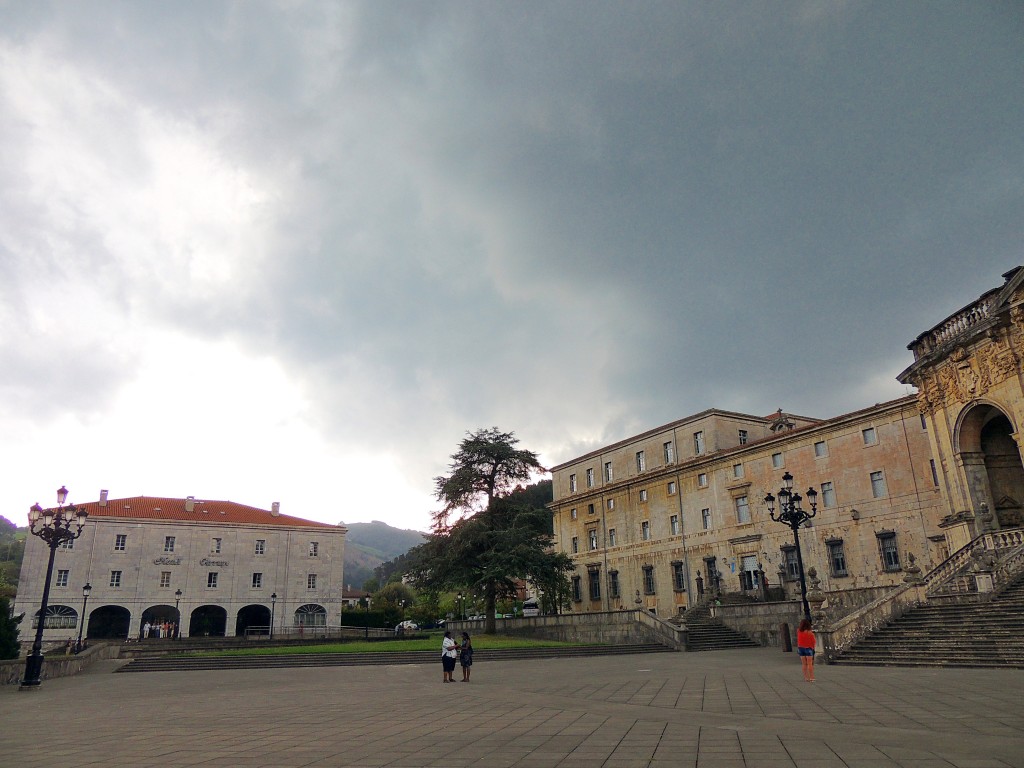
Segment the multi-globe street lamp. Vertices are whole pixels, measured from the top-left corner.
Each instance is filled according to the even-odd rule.
[[[44,657],[42,650],[42,640],[56,549],[63,543],[72,541],[81,535],[88,512],[71,504],[65,508],[68,492],[63,485],[57,492],[59,506],[55,509],[43,509],[37,502],[29,510],[30,533],[42,539],[49,547],[49,556],[37,626],[36,634],[31,651],[26,660],[25,676],[20,685],[20,690],[31,690],[36,688],[42,683],[40,678]]]
[[[275,609],[277,597],[276,592],[271,594],[271,620],[270,624],[269,635],[272,639],[273,636],[274,626]]]
[[[368,634],[369,626],[369,616],[370,598],[369,593],[365,593],[363,598],[364,606],[364,631],[365,629],[364,639],[368,640],[369,632]]]
[[[460,608],[461,618],[464,622],[466,620],[465,603],[465,595],[460,592],[457,595],[457,599],[459,602]]]
[[[179,607],[180,601],[183,594],[182,590],[180,588],[175,591],[175,598],[176,620],[177,621],[175,633],[175,639],[180,640],[181,622],[181,615]]]
[[[776,497],[770,493],[763,499],[767,506],[772,520],[789,526],[793,533],[800,582],[802,603],[805,619],[811,621],[811,613],[807,597],[806,580],[799,537],[799,528],[816,515],[816,507],[817,492],[812,486],[806,491],[807,500],[810,506],[810,511],[805,511],[801,505],[803,498],[799,493],[793,492],[793,477],[787,471],[783,476],[783,485],[778,492],[778,513],[776,514]]]
[[[79,626],[79,630],[77,643],[75,653],[79,653],[82,648],[83,631],[85,624],[87,615],[86,610],[87,602],[92,589],[91,584],[87,582],[82,588],[83,596],[83,606],[81,620]]]

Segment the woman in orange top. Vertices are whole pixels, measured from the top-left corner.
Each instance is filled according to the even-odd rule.
[[[814,682],[814,660],[816,644],[816,640],[815,635],[811,628],[811,622],[806,618],[801,621],[798,627],[797,638],[798,654],[801,659],[803,673],[805,681],[810,682]]]

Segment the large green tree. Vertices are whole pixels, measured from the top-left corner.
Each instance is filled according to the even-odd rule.
[[[11,615],[8,597],[0,597],[0,659],[13,659],[19,657],[19,645],[18,640],[19,626],[24,614],[15,617]]]

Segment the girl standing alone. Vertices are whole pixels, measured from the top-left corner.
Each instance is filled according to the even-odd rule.
[[[811,627],[811,622],[806,618],[801,621],[798,627],[797,638],[798,654],[801,659],[803,674],[805,681],[810,682],[814,682],[814,660],[816,644],[816,639]]]

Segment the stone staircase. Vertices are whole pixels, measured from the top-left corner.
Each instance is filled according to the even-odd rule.
[[[908,612],[895,621],[879,629],[837,656],[833,663],[853,665],[996,667],[1024,668],[1024,575],[1020,575],[992,600],[972,603],[931,601]]]
[[[703,651],[758,647],[760,645],[747,636],[727,626],[720,620],[711,617],[708,606],[702,603],[687,611],[683,617],[688,631],[686,651]]]
[[[329,653],[317,654],[284,654],[241,656],[181,656],[159,655],[138,657],[116,671],[121,672],[183,671],[340,666],[434,664],[440,661],[440,651],[411,651],[404,652]],[[630,654],[672,652],[666,646],[656,643],[644,644],[610,645],[511,649],[477,649],[474,654],[474,663],[511,660],[553,658],[575,658]]]

